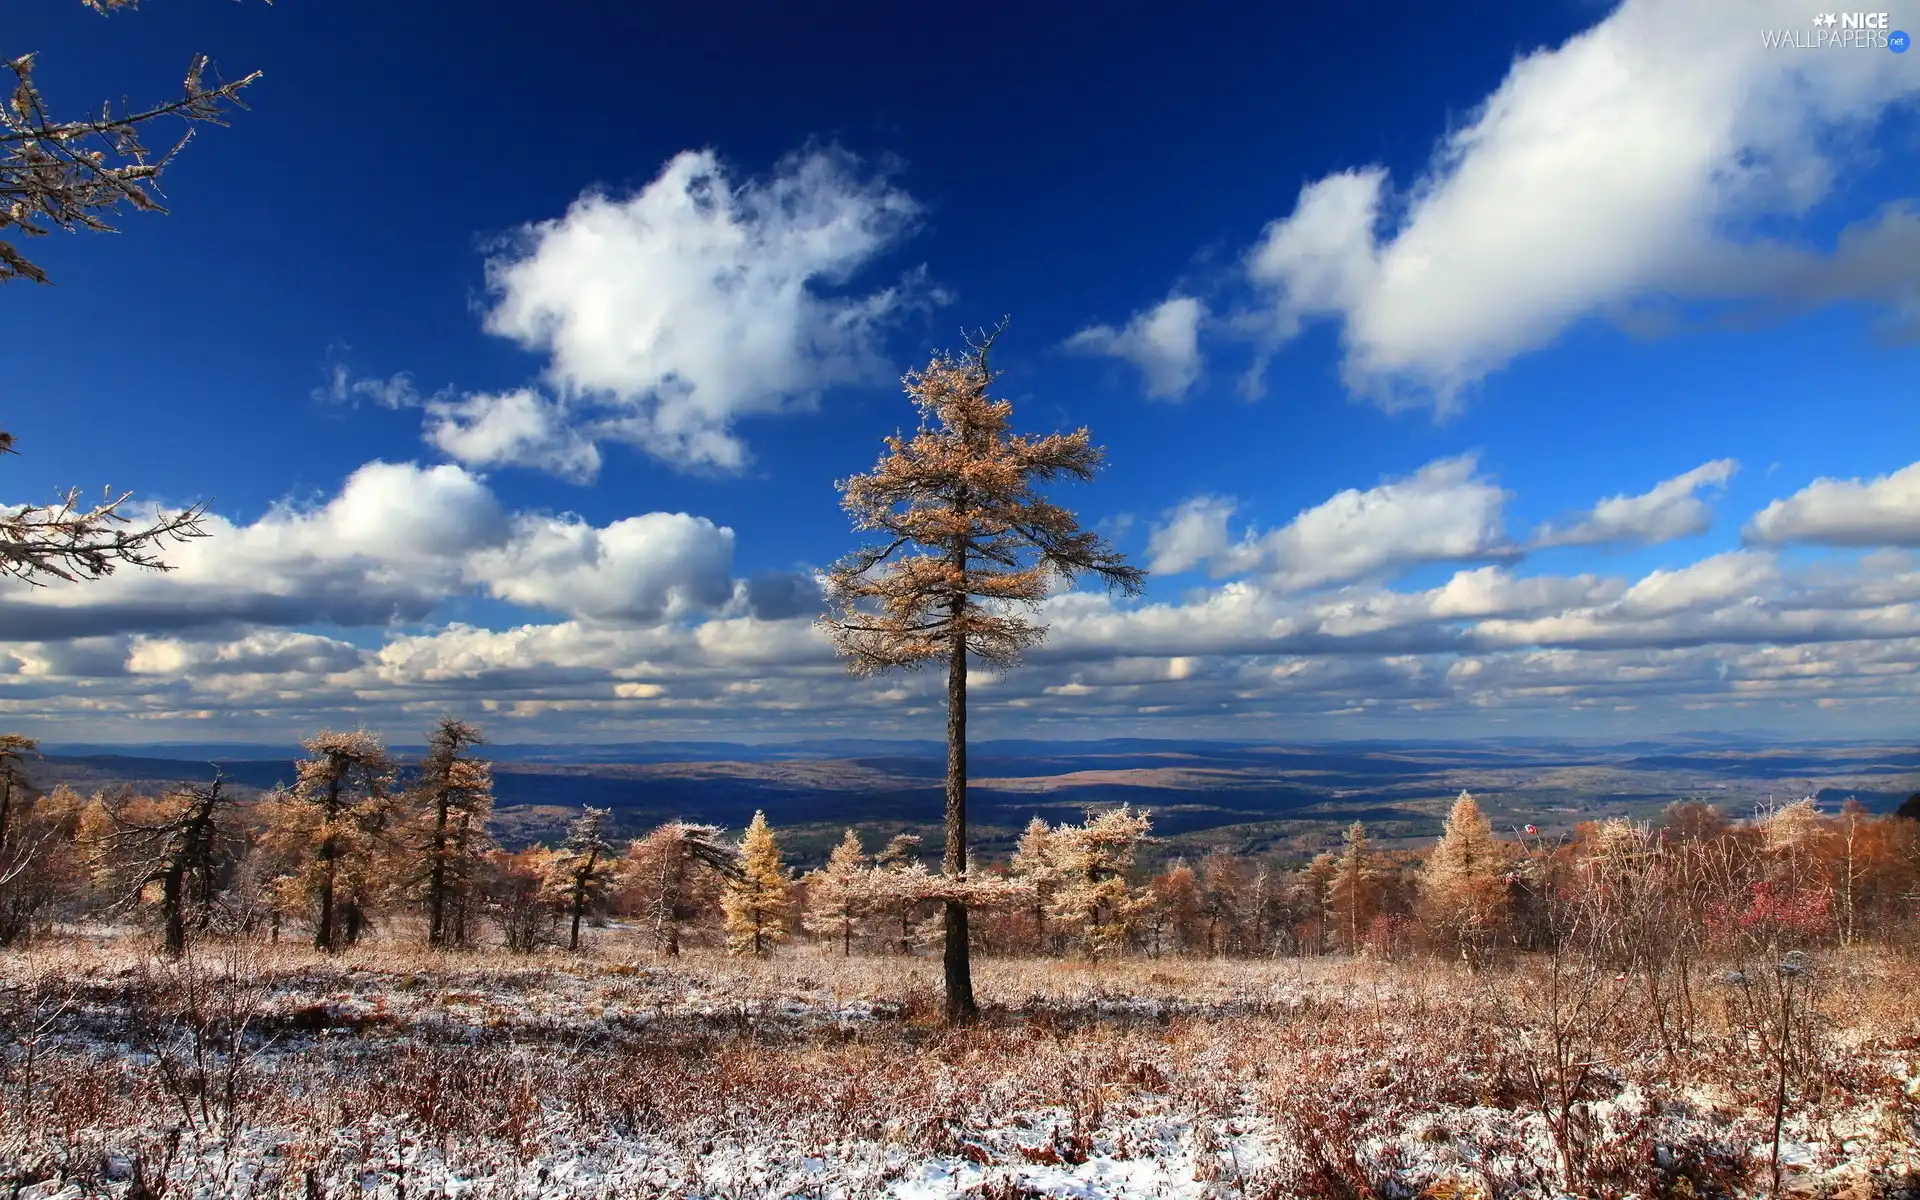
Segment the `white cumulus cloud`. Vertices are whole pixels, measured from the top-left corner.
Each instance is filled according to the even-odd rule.
[[[553,610],[575,617],[622,622],[650,622],[663,616],[719,607],[732,597],[734,587],[730,574],[734,540],[733,530],[685,513],[655,512],[597,528],[572,518],[519,517],[510,542],[473,557],[467,570],[497,597],[523,606]]]
[[[517,465],[543,470],[567,480],[586,483],[597,475],[602,459],[594,441],[568,425],[566,413],[536,390],[522,388],[498,394],[474,393],[457,400],[438,400],[427,403],[427,421],[423,434],[426,441],[459,462],[476,466]]]
[[[1803,542],[1841,546],[1881,546],[1920,547],[1920,462],[1868,481],[1820,478],[1792,496],[1772,502],[1752,518],[1743,532],[1748,541],[1767,543]]]
[[[487,264],[493,300],[485,328],[550,356],[548,377],[560,400],[594,438],[628,441],[678,466],[731,469],[743,466],[747,451],[733,430],[738,417],[809,404],[821,389],[879,373],[874,339],[883,324],[912,299],[899,287],[848,294],[837,292],[906,233],[919,211],[915,200],[880,177],[863,177],[851,155],[812,151],[783,160],[770,178],[736,182],[712,151],[688,151],[673,157],[651,183],[624,199],[592,191],[578,198],[563,216],[523,228],[513,247]]]
[[[1247,259],[1249,279],[1268,297],[1268,336],[1277,343],[1293,336],[1303,318],[1328,314],[1343,319],[1348,386],[1384,399],[1430,398],[1445,407],[1463,387],[1589,316],[1619,314],[1642,302],[1682,299],[1777,308],[1859,297],[1896,309],[1898,330],[1913,323],[1920,249],[1911,212],[1897,207],[1844,236],[1831,257],[1741,235],[1763,219],[1798,218],[1829,193],[1843,165],[1833,130],[1865,127],[1892,103],[1920,92],[1920,78],[1899,55],[1767,50],[1763,28],[1805,28],[1806,12],[1787,0],[1766,0],[1730,8],[1684,0],[1626,0],[1596,25],[1559,46],[1522,56],[1470,120],[1445,139],[1426,173],[1395,197],[1381,168],[1336,173],[1303,187],[1292,215],[1271,224]]]
[[[1063,344],[1070,350],[1121,358],[1141,370],[1149,397],[1176,400],[1183,398],[1200,377],[1203,365],[1199,342],[1199,330],[1206,317],[1206,306],[1195,297],[1174,296],[1151,309],[1136,314],[1121,330],[1105,324],[1082,329]]]
[[[1186,570],[1204,563],[1215,576],[1256,575],[1287,591],[1394,573],[1424,563],[1509,558],[1518,553],[1504,534],[1503,511],[1507,492],[1477,474],[1477,457],[1465,455],[1433,461],[1406,478],[1390,479],[1368,490],[1346,489],[1298,515],[1285,526],[1262,533],[1249,529],[1237,543],[1228,541],[1227,522],[1234,509],[1225,500],[1199,498],[1174,509],[1150,537],[1152,568],[1163,571]]]

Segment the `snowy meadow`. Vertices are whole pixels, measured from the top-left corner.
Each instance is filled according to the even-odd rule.
[[[0,1076],[0,1184],[19,1197],[127,1196],[1248,1197],[1903,1195],[1920,1183],[1920,1012],[1911,959],[1882,951],[1834,951],[1655,978],[1580,955],[1532,955],[1475,970],[1430,959],[984,959],[975,966],[983,1018],[963,1029],[943,1024],[937,959],[795,950],[769,959],[659,953],[641,930],[601,929],[585,955],[421,950],[370,942],[339,953],[211,939],[177,962],[154,954],[144,936],[61,938],[0,958],[5,1073]]]

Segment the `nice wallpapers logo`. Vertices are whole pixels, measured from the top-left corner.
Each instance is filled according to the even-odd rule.
[[[1888,49],[1895,53],[1904,53],[1910,45],[1909,35],[1904,31],[1891,29],[1889,13],[1850,12],[1846,13],[1815,13],[1811,21],[1811,29],[1762,30],[1763,42],[1769,48],[1818,49]]]

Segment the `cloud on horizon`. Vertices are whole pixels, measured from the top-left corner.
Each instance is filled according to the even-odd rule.
[[[811,622],[820,598],[810,571],[733,577],[734,532],[690,513],[651,513],[598,527],[566,516],[505,511],[487,485],[458,467],[374,462],[358,469],[325,504],[278,506],[250,526],[216,520],[216,538],[181,549],[174,574],[117,575],[100,583],[40,591],[16,585],[0,604],[16,639],[0,644],[0,705],[20,724],[113,731],[293,731],[315,724],[407,725],[452,708],[529,731],[589,736],[736,731],[777,720],[783,730],[913,731],[940,710],[940,679],[918,673],[867,681],[849,677]],[[1499,517],[1507,497],[1470,457],[1438,460],[1409,476],[1339,493],[1275,530],[1228,537],[1229,502],[1199,499],[1152,532],[1155,562],[1230,567],[1242,573],[1174,600],[1130,604],[1099,593],[1063,592],[1042,606],[1051,636],[1025,667],[980,678],[976,710],[983,730],[1025,724],[1218,731],[1279,717],[1356,716],[1437,721],[1589,711],[1744,714],[1749,719],[1912,702],[1920,683],[1920,559],[1903,549],[1916,465],[1875,480],[1822,480],[1764,508],[1754,521],[1782,541],[1815,536],[1874,551],[1791,561],[1758,544],[1637,576],[1520,574],[1513,561],[1471,562],[1510,550]],[[1588,517],[1627,539],[1687,524],[1684,498],[1729,470],[1716,461]],[[433,619],[451,597],[485,595],[527,614],[498,628]],[[1443,544],[1462,565],[1433,587],[1395,588],[1396,576],[1436,562]]]

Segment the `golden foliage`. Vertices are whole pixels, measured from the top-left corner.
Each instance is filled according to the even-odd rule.
[[[1042,498],[1035,485],[1060,479],[1091,480],[1101,465],[1105,452],[1091,444],[1087,429],[1035,438],[1009,432],[1012,404],[988,395],[996,376],[988,364],[991,336],[960,356],[938,355],[903,380],[922,418],[914,436],[893,434],[873,471],[841,481],[842,503],[858,531],[882,533],[887,540],[851,553],[829,572],[826,589],[836,612],[822,623],[851,669],[861,674],[949,659],[956,639],[984,663],[1010,665],[1044,636],[1044,629],[1019,611],[1036,607],[1055,583],[1090,574],[1129,594],[1139,592],[1144,575],[1097,535],[1080,530],[1072,513]]]

